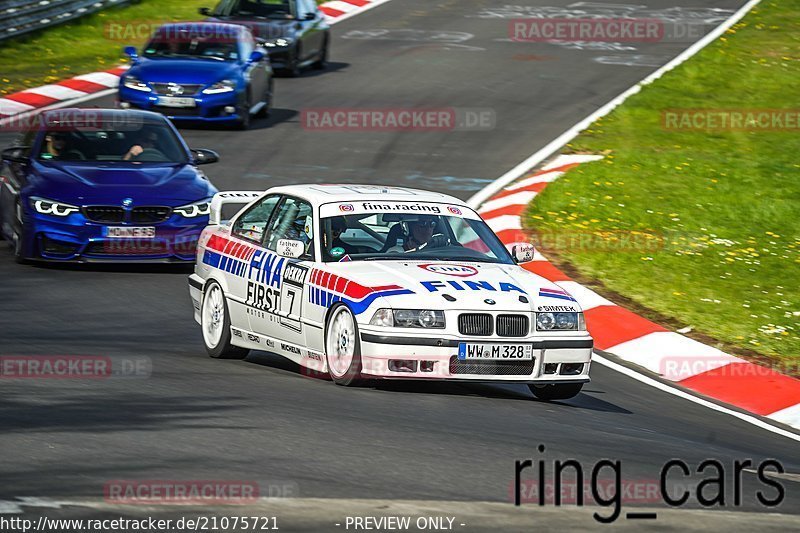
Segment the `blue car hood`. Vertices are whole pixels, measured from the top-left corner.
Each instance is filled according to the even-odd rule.
[[[204,199],[212,195],[215,191],[208,181],[200,176],[199,172],[193,167],[188,165],[172,165],[142,166],[110,164],[106,166],[96,164],[88,165],[53,161],[45,164],[36,163],[34,170],[39,177],[31,194],[78,205],[95,202],[118,204],[125,198],[132,198],[137,205],[164,205],[174,207]]]
[[[141,81],[163,83],[171,82],[183,84],[201,84],[205,85],[215,83],[224,79],[235,78],[240,68],[239,63],[196,59],[160,59],[154,60],[142,59],[128,71],[128,75],[134,76]]]

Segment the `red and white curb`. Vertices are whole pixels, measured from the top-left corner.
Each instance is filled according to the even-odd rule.
[[[0,119],[4,119],[15,115],[32,112],[58,104],[66,101],[79,100],[103,91],[113,89],[118,86],[121,74],[127,70],[128,66],[121,66],[107,71],[96,72],[82,75],[55,83],[11,94],[0,99]]]
[[[124,65],[110,70],[81,75],[49,85],[39,87],[8,95],[0,99],[0,120],[5,122],[8,118],[18,115],[35,112],[50,107],[60,107],[67,103],[76,103],[103,91],[113,90],[118,87],[120,77],[129,67]],[[320,5],[320,9],[329,24],[334,24],[391,0],[334,0]]]
[[[800,429],[800,380],[787,376],[763,366],[756,365],[669,330],[617,305],[584,286],[572,280],[537,252],[533,261],[522,264],[524,268],[556,283],[573,296],[584,310],[587,326],[595,341],[595,347],[655,373],[672,382],[706,396],[788,425]],[[561,155],[540,170],[523,176],[500,190],[480,205],[478,211],[505,244],[524,240],[521,217],[530,202],[550,183],[570,169],[603,157],[590,155]]]

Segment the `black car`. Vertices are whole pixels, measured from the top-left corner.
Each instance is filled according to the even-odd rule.
[[[208,16],[211,20],[244,25],[248,27],[260,43],[267,49],[273,67],[287,72],[292,76],[298,76],[302,68],[309,66],[319,69],[324,69],[327,61],[330,43],[330,28],[314,0],[221,0],[214,9],[201,8],[199,13]]]

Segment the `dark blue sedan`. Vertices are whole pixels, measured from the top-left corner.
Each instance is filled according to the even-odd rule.
[[[249,128],[251,116],[267,116],[273,99],[273,74],[268,55],[257,44],[250,30],[240,25],[204,22],[165,24],[157,29],[140,54],[132,46],[124,49],[133,61],[131,68],[121,77],[119,88],[119,101],[121,106],[160,112],[171,119],[231,124],[242,129]]]
[[[196,166],[217,161],[217,154],[209,150],[190,150],[173,125],[161,115],[150,112],[130,110],[62,109],[41,113],[15,147],[3,150],[0,174],[3,184],[0,194],[0,233],[11,242],[17,260],[80,261],[130,261],[153,262],[193,261],[200,232],[207,225],[210,201],[217,190]]]

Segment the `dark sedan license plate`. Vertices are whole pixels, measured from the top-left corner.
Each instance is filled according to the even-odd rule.
[[[458,359],[463,360],[482,360],[505,361],[529,361],[533,359],[533,346],[530,344],[500,344],[478,343],[459,343]]]
[[[155,238],[156,232],[155,227],[104,227],[104,233],[105,237],[110,238],[131,239],[135,239],[139,238],[144,239],[150,239]]]

